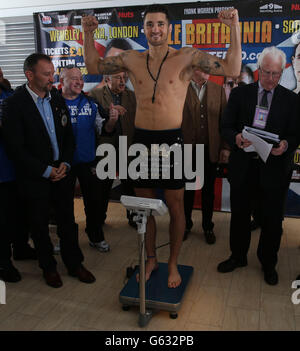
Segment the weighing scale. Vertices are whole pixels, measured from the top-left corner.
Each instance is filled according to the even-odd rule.
[[[178,265],[178,270],[182,280],[181,284],[176,288],[168,288],[168,263],[158,263],[158,269],[153,271],[149,280],[145,283],[145,238],[147,219],[150,215],[162,215],[167,212],[167,208],[162,200],[127,196],[121,196],[120,202],[129,210],[135,213],[134,221],[137,223],[137,229],[139,236],[139,250],[140,254],[139,261],[139,265],[120,293],[119,300],[123,306],[123,310],[127,310],[132,306],[140,306],[139,321],[139,327],[145,327],[153,316],[153,310],[164,310],[170,312],[170,317],[175,319],[182,302],[183,296],[193,271],[193,267],[190,266]],[[136,276],[139,272],[140,283],[137,283]]]

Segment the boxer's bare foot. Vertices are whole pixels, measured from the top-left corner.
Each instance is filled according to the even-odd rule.
[[[154,256],[149,257],[148,255],[147,260],[145,266],[145,281],[149,280],[150,277],[152,272],[158,269],[158,265],[157,261],[156,256],[152,257]],[[138,275],[137,273],[136,278],[139,283],[139,274]]]
[[[169,262],[168,269],[169,273],[168,280],[168,287],[170,288],[174,288],[178,287],[181,283],[182,280],[177,268],[177,264],[170,264]]]

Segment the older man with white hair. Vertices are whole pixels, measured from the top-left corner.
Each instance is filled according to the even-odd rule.
[[[265,282],[275,286],[278,282],[278,275],[275,269],[277,262],[277,254],[279,250],[282,232],[283,209],[287,186],[290,180],[293,154],[299,143],[299,109],[297,95],[279,84],[282,73],[286,63],[285,53],[275,47],[268,47],[263,50],[257,63],[259,76],[258,82],[236,88],[231,92],[227,106],[221,122],[221,135],[232,147],[228,169],[228,178],[231,186],[230,195],[231,206],[230,243],[231,257],[218,265],[218,271],[223,273],[230,272],[239,267],[247,266],[247,255],[251,238],[250,222],[254,199],[258,200],[261,213],[261,232],[257,252],[258,258],[262,266]],[[242,131],[245,126],[253,127],[279,135],[280,142],[272,148],[266,163],[260,158],[256,152],[244,152],[245,148],[251,145],[250,141],[243,138]]]

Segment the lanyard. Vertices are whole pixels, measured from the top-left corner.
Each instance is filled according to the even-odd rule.
[[[152,103],[154,103],[155,99],[155,94],[158,80],[160,75],[161,69],[169,53],[169,49],[166,54],[162,60],[162,61],[159,68],[156,78],[153,76],[150,70],[149,65],[149,53],[147,53],[147,62],[146,60],[147,65],[147,69],[149,74],[155,83],[154,82],[154,86],[152,98]]]

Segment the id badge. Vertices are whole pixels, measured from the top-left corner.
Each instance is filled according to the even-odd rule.
[[[267,121],[268,111],[269,113],[268,109],[258,106],[256,106],[256,109],[254,119],[252,126],[257,128],[264,129],[265,129]]]

